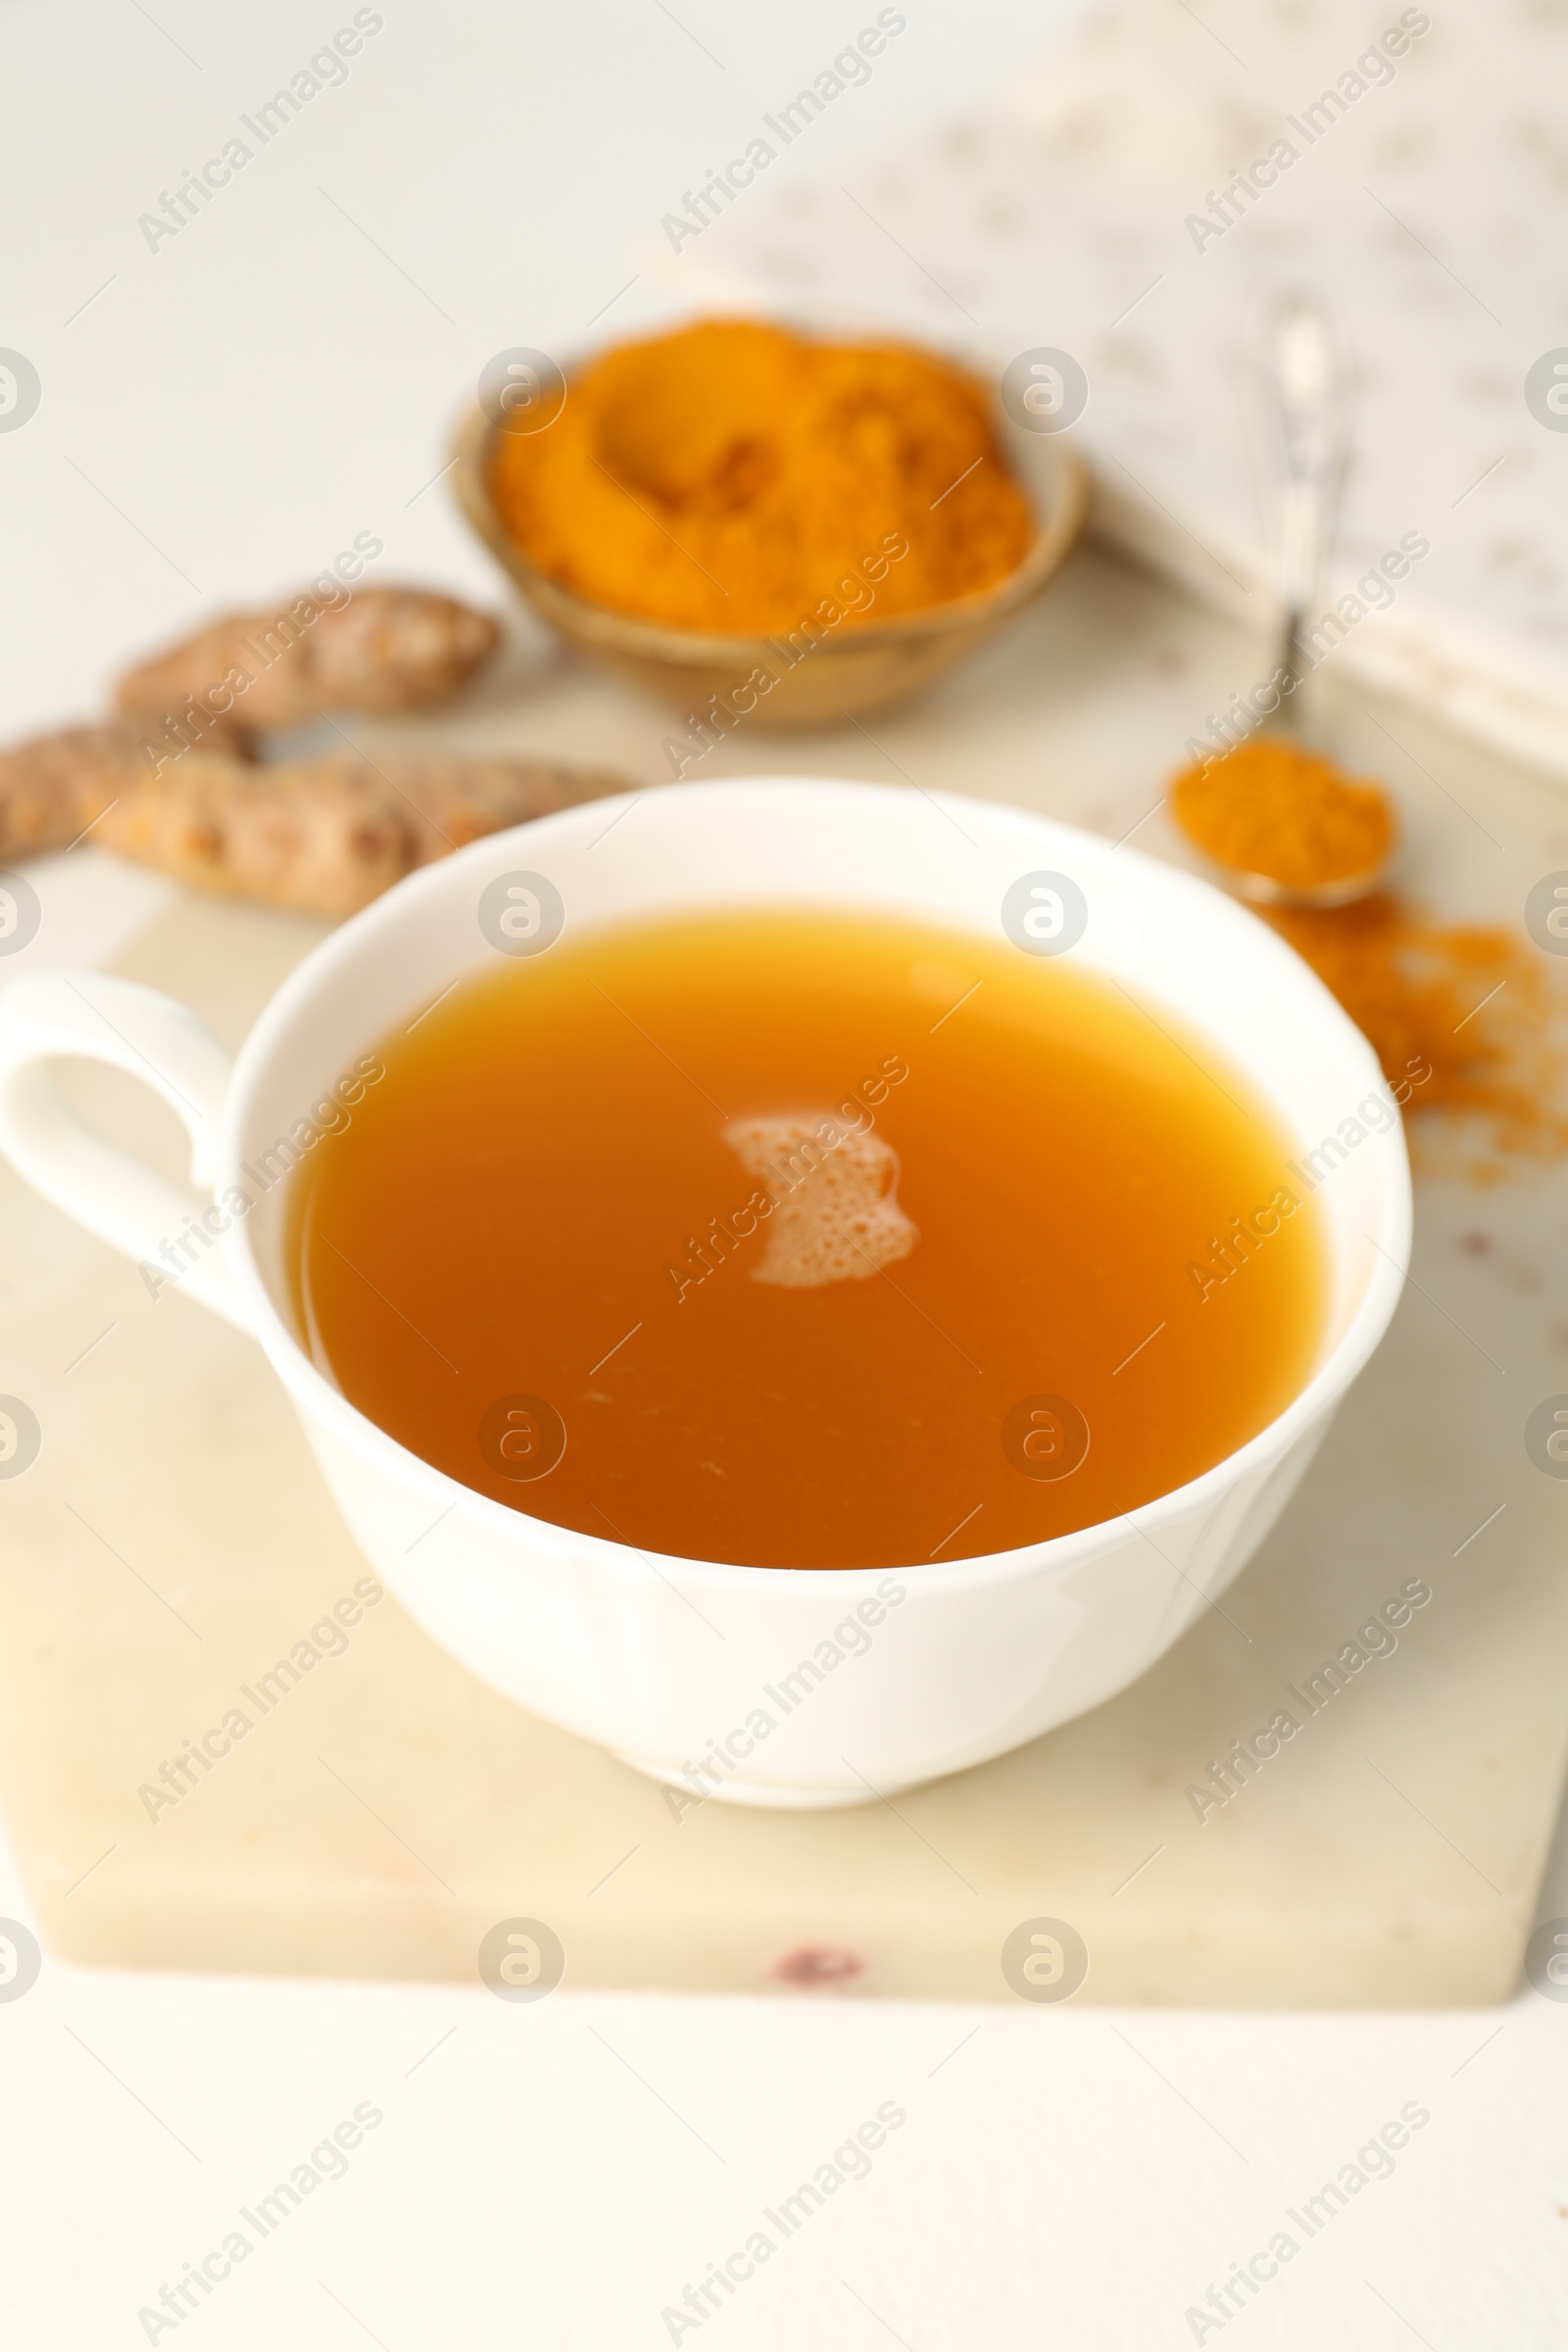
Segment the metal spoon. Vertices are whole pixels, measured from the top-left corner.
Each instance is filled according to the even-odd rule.
[[[1275,667],[1289,678],[1268,730],[1297,743],[1303,742],[1304,681],[1312,665],[1302,638],[1327,545],[1338,452],[1335,352],[1323,308],[1307,294],[1294,291],[1281,299],[1272,323],[1268,375],[1279,461],[1277,526],[1282,611]],[[1367,896],[1380,887],[1388,866],[1388,858],[1365,871],[1317,885],[1293,888],[1265,875],[1225,868],[1232,887],[1252,904],[1337,909]]]

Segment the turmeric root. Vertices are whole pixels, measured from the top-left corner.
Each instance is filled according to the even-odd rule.
[[[381,768],[354,756],[255,767],[194,751],[161,776],[144,770],[141,782],[108,807],[92,838],[103,846],[211,891],[337,919],[357,911],[405,874],[481,836],[625,787],[620,777],[511,759],[404,760]]]
[[[0,863],[68,848],[98,820],[115,798],[138,790],[152,772],[148,731],[138,720],[122,718],[36,738],[0,755]],[[219,722],[216,743],[237,764],[248,756],[244,737],[225,722]]]
[[[336,708],[388,713],[418,709],[449,696],[475,674],[496,649],[501,634],[496,621],[449,597],[414,588],[386,586],[338,592],[345,601],[333,604],[309,590],[279,610],[229,614],[131,669],[118,682],[118,709],[156,722],[170,734],[169,750],[213,748],[211,721],[225,716],[250,728],[292,726]]]
[[[335,918],[354,912],[408,872],[482,836],[565,807],[625,789],[624,779],[604,771],[572,769],[521,759],[407,758],[378,766],[356,755],[259,766],[237,757],[196,749],[155,770],[142,723],[123,718],[42,737],[0,756],[0,863],[70,847],[81,837],[209,890]]]

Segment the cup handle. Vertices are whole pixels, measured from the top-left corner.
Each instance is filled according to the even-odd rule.
[[[61,971],[21,976],[0,995],[0,1151],[38,1192],[96,1236],[156,1271],[243,1331],[254,1328],[248,1308],[217,1243],[218,1217],[210,1189],[217,1172],[218,1136],[233,1062],[223,1047],[186,1006],[144,986],[97,973]],[[105,1063],[142,1079],[175,1111],[191,1137],[191,1182],[204,1193],[171,1182],[85,1124],[64,1101],[47,1064],[62,1056]]]

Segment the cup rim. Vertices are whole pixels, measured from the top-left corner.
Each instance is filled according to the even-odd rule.
[[[671,1575],[713,1592],[870,1591],[887,1575],[913,1578],[933,1592],[1068,1571],[1164,1526],[1213,1508],[1248,1472],[1267,1470],[1337,1404],[1382,1341],[1402,1292],[1412,1233],[1412,1195],[1402,1121],[1368,1139],[1382,1181],[1382,1222],[1372,1239],[1377,1253],[1366,1288],[1332,1350],[1286,1405],[1260,1431],[1193,1479],[1109,1519],[1011,1549],[934,1561],[839,1568],[776,1568],[659,1552],[533,1516],[463,1483],[403,1445],[357,1407],[313,1362],[276,1306],[255,1256],[248,1218],[232,1220],[220,1243],[266,1355],[298,1406],[369,1465],[450,1506],[535,1552],[612,1559],[637,1583],[668,1582]],[[917,802],[914,790],[849,779],[780,774],[663,785],[564,809],[478,840],[406,877],[322,939],[282,981],[252,1027],[238,1054],[225,1102],[220,1141],[218,1189],[235,1178],[252,1097],[277,1047],[318,989],[352,963],[365,944],[404,925],[465,873],[488,864],[504,843],[527,844],[531,856],[546,839],[641,799],[659,807],[774,794],[874,797],[879,808]],[[1255,915],[1198,875],[1130,848],[1117,847],[1118,871],[1256,933],[1342,1034],[1348,1060],[1360,1060],[1368,1089],[1384,1082],[1373,1049],[1308,964]],[[965,796],[966,804],[1089,851],[1098,864],[1112,846],[1085,829],[1014,805]]]

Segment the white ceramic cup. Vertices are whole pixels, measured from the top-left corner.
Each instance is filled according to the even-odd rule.
[[[1343,1152],[1319,1190],[1333,1266],[1324,1336],[1312,1377],[1280,1416],[1226,1460],[1135,1514],[1001,1554],[889,1570],[785,1571],[654,1555],[528,1516],[453,1481],[372,1424],[315,1367],[300,1341],[285,1261],[285,1176],[236,1216],[212,1201],[257,1192],[255,1171],[361,1055],[465,975],[495,966],[495,907],[518,873],[552,883],[572,933],[685,908],[784,904],[892,911],[999,940],[1005,893],[1024,876],[1064,875],[1080,890],[1088,920],[1070,955],[1223,1048],[1308,1153],[1384,1089],[1372,1050],[1310,971],[1261,921],[1188,874],[1012,808],[961,800],[953,818],[921,792],[783,777],[670,788],[574,808],[481,842],[411,877],[321,942],[273,997],[234,1063],[189,1010],[139,986],[94,974],[20,977],[0,1000],[0,1148],[42,1193],[110,1243],[150,1263],[193,1220],[226,1228],[178,1287],[256,1335],[292,1397],[336,1501],[365,1553],[412,1616],[469,1669],[514,1700],[686,1791],[774,1806],[853,1805],[989,1759],[1109,1698],[1156,1660],[1237,1575],[1277,1516],[1394,1313],[1408,1253],[1411,1191],[1398,1119]],[[113,1063],[153,1083],[190,1130],[195,1193],[172,1184],[83,1126],[59,1096],[48,1063],[62,1054]],[[538,891],[511,923],[525,946]],[[1033,926],[1049,946],[1054,906]]]

